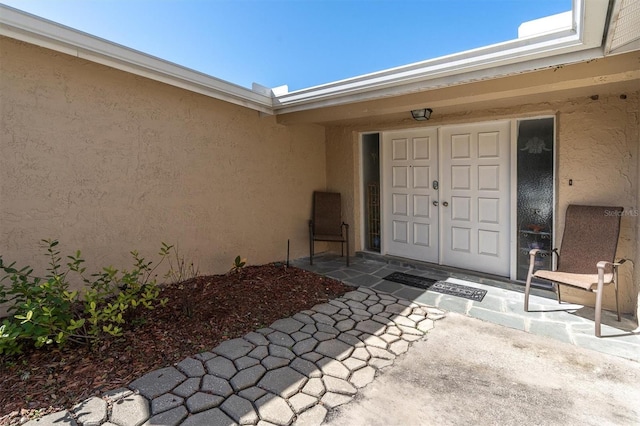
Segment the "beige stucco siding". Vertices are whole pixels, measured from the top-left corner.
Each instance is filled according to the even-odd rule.
[[[308,254],[307,221],[310,215],[312,190],[326,188],[324,128],[310,124],[288,126],[278,125],[273,117],[262,116],[257,112],[69,56],[10,39],[0,37],[0,252],[4,258],[43,269],[47,262],[37,249],[40,238],[59,238],[64,254],[81,249],[93,266],[128,266],[128,251],[135,249],[153,258],[162,241],[178,245],[182,254],[195,261],[203,273],[227,272],[235,255],[246,257],[252,265],[286,258],[287,239],[291,240],[291,258]]]
[[[621,99],[619,95],[600,96],[596,101],[588,98],[570,100],[558,106],[558,178],[557,243],[560,248],[566,207],[570,204],[586,204],[624,206],[626,213],[621,218],[621,229],[617,258],[635,259],[638,248],[637,232],[639,204],[637,196],[638,186],[638,159],[639,131],[638,118],[640,92],[626,93],[626,99]],[[635,309],[639,292],[637,266],[635,273],[635,286],[633,274],[635,262],[630,262],[620,267],[620,303],[625,312],[631,312]],[[592,304],[596,296],[568,288],[564,293],[573,300],[586,300]],[[610,309],[616,307],[612,289],[605,292],[604,303]],[[569,179],[572,179],[573,185],[569,187]]]
[[[343,220],[350,225],[350,240],[356,242],[350,247],[357,247],[357,251],[361,249],[360,241],[353,238],[361,238],[359,191],[359,187],[356,183],[359,179],[359,165],[358,144],[354,134],[349,129],[341,128],[328,128],[326,134],[327,149],[326,153],[327,175],[327,190],[342,193]]]
[[[626,312],[634,312],[637,308],[640,286],[637,264],[639,245],[638,241],[639,179],[638,173],[639,131],[638,114],[640,103],[640,92],[625,92],[626,99],[621,98],[621,93],[602,94],[597,101],[587,97],[544,103],[527,103],[523,97],[523,104],[515,107],[473,111],[464,111],[440,116],[436,113],[426,125],[430,126],[491,120],[556,115],[557,169],[557,212],[556,247],[560,246],[566,207],[571,203],[623,205],[629,214],[622,217],[618,257],[637,260],[620,267],[620,296],[621,308]],[[420,125],[414,122],[392,123],[372,120],[368,124],[336,125],[327,128],[327,181],[329,186],[339,189],[352,204],[349,211],[349,219],[356,225],[353,229],[356,251],[361,249],[362,228],[360,221],[361,184],[360,180],[359,133],[413,127]],[[569,300],[593,304],[595,295],[583,292],[564,291],[563,295]],[[604,300],[605,306],[610,309],[614,307],[613,290],[607,289]],[[573,186],[568,185],[568,179],[573,179]]]

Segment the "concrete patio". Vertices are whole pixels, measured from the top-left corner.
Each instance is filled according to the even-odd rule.
[[[640,362],[640,329],[632,316],[624,315],[621,322],[617,321],[613,312],[603,311],[602,339],[594,337],[594,308],[566,303],[558,304],[552,291],[533,289],[530,302],[533,312],[523,312],[524,285],[496,277],[397,258],[390,258],[368,253],[359,253],[347,268],[342,257],[334,255],[314,256],[314,265],[309,265],[308,258],[296,260],[292,265],[338,279],[355,286],[362,286],[389,293],[402,298],[518,330],[547,337],[584,348]],[[478,302],[421,289],[382,279],[395,271],[442,280],[448,280],[488,291],[482,302]]]

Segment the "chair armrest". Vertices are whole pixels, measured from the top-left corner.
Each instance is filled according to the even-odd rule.
[[[529,252],[529,274],[531,274],[534,272],[535,258],[538,253],[539,252],[542,250],[538,249],[531,249]]]
[[[613,263],[612,262],[604,261],[600,261],[597,263],[598,277],[598,286],[597,288],[599,292],[602,291],[603,284],[604,282],[604,270],[607,265],[613,265]],[[618,268],[615,265],[614,268]]]
[[[620,260],[616,262],[600,261],[597,264],[597,266],[598,270],[602,269],[603,270],[607,265],[611,265],[615,268],[623,264],[628,260],[626,259],[620,259]]]
[[[626,262],[627,259],[621,259],[617,262],[600,261],[596,264],[598,272],[598,285],[600,286],[604,281],[604,277],[605,269],[607,265],[611,265],[613,267],[614,281],[617,274],[617,268],[621,265]]]

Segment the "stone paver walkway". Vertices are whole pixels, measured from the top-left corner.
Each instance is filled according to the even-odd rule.
[[[407,351],[413,342],[422,338],[446,312],[454,312],[530,333],[543,335],[566,343],[640,362],[640,329],[616,328],[620,323],[608,321],[611,312],[604,312],[603,338],[594,338],[592,319],[577,314],[590,308],[565,303],[559,307],[548,292],[534,290],[531,303],[538,312],[523,312],[522,307],[522,286],[462,272],[452,272],[420,264],[387,262],[375,257],[354,257],[350,267],[345,267],[344,259],[331,255],[314,257],[314,266],[309,265],[308,258],[294,261],[293,265],[341,280],[358,288],[342,297],[304,311],[240,338],[224,342],[210,351],[188,358],[173,366],[151,372],[131,383],[128,387],[86,400],[69,411],[58,412],[26,423],[26,425],[132,426],[145,425],[296,425],[320,425],[331,408],[350,402],[359,390],[374,380],[378,371],[393,364],[397,357]],[[487,290],[485,298],[479,302],[419,289],[384,280],[394,270],[451,281],[462,279],[462,283]]]
[[[187,358],[173,366],[151,372],[129,384],[128,388],[119,389],[98,397],[93,397],[79,404],[70,411],[63,411],[27,422],[27,426],[43,425],[114,426],[165,425],[211,426],[236,425],[320,425],[330,409],[349,402],[359,390],[374,380],[378,371],[393,364],[396,357],[406,352],[414,341],[422,338],[434,325],[434,321],[444,316],[444,311],[372,289],[361,287],[339,298],[318,305],[239,338],[224,342],[210,351]]]

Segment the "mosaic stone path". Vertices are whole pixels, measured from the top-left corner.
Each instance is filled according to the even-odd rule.
[[[120,389],[86,400],[69,411],[58,412],[26,423],[27,426],[43,425],[106,426],[173,425],[202,426],[233,425],[320,425],[330,409],[349,402],[360,389],[374,380],[378,371],[393,364],[396,357],[407,351],[412,342],[422,338],[445,313],[441,310],[418,304],[364,287],[338,298],[273,323],[268,327],[249,333],[243,337],[223,342],[211,351],[198,354],[174,365],[151,372]]]

